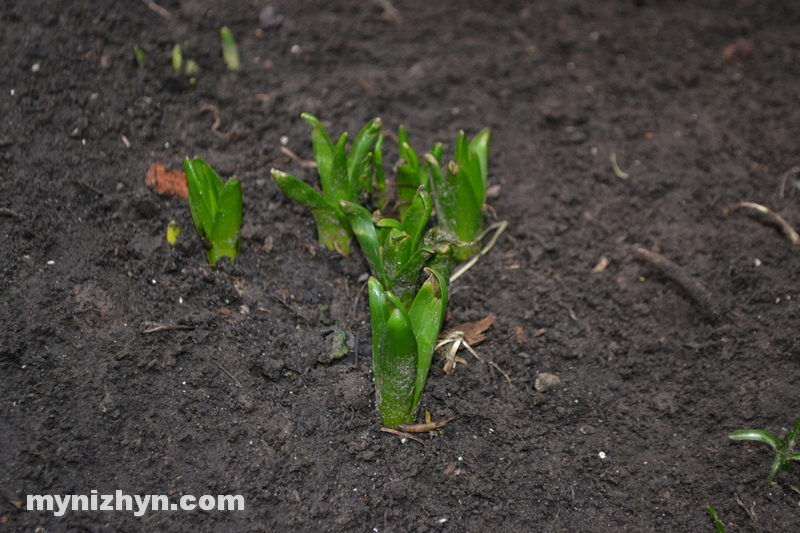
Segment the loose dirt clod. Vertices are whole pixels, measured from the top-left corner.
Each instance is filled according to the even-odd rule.
[[[561,379],[557,376],[553,374],[547,373],[541,373],[536,376],[534,386],[535,390],[541,393],[545,392],[551,389],[557,385],[561,383]]]
[[[166,196],[175,196],[184,199],[188,199],[188,188],[185,173],[180,170],[167,171],[163,164],[153,163],[150,167],[147,172],[145,183],[147,186],[153,188],[159,195]]]

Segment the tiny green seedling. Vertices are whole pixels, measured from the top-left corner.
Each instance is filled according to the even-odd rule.
[[[134,56],[134,60],[136,64],[139,69],[143,68],[145,61],[145,53],[143,49],[137,45],[134,45],[133,50]]]
[[[174,45],[171,57],[171,62],[173,70],[179,73],[183,65],[183,57],[182,50],[179,44]]]
[[[223,257],[227,256],[233,265],[239,252],[243,205],[240,179],[233,177],[224,184],[217,174],[209,165],[199,158],[187,159],[183,162],[187,180],[189,205],[192,217],[199,236],[206,239],[208,243],[207,257],[210,265],[214,265]]]
[[[770,488],[775,477],[779,471],[787,471],[792,461],[800,461],[800,453],[792,453],[800,430],[800,418],[798,418],[794,428],[785,434],[782,438],[778,439],[765,431],[757,430],[747,430],[737,431],[729,435],[729,439],[738,441],[742,440],[762,442],[770,446],[773,451],[773,462],[770,473],[767,479],[766,486]]]
[[[241,68],[241,63],[238,48],[236,43],[229,28],[223,27],[221,30],[221,43],[223,59],[230,71],[237,71]]]
[[[446,276],[449,274],[451,240],[439,238],[440,228],[431,229],[423,238],[423,233],[432,213],[432,202],[424,187],[420,187],[411,204],[402,223],[394,219],[380,217],[378,212],[372,217],[366,209],[359,205],[345,201],[340,201],[340,207],[346,216],[365,256],[372,272],[385,289],[394,293],[407,309],[410,306],[420,286],[420,277],[424,268],[432,265],[433,258],[445,260],[437,264],[439,272]]]
[[[344,255],[348,255],[350,251],[350,242],[353,234],[346,216],[340,209],[340,201],[360,204],[365,196],[371,192],[373,173],[376,169],[376,153],[379,153],[382,140],[379,136],[382,120],[376,118],[363,127],[354,140],[349,152],[346,151],[347,134],[343,132],[335,146],[325,129],[316,117],[305,112],[301,117],[312,127],[312,143],[322,190],[321,194],[299,179],[273,168],[271,172],[273,179],[286,196],[310,208],[315,219],[319,241],[326,246]]]
[[[385,289],[374,276],[369,279],[369,300],[372,330],[374,380],[376,393],[376,403],[382,423],[392,427],[412,422],[424,388],[436,343],[445,314],[447,303],[447,279],[435,270],[427,269],[428,278],[415,296],[409,309],[393,294]]]
[[[707,506],[707,511],[711,517],[716,531],[718,533],[725,533],[725,527],[722,521],[718,517],[716,512],[711,506]]]

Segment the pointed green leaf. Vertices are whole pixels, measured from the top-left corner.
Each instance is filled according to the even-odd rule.
[[[210,232],[213,225],[213,215],[209,209],[205,199],[209,194],[203,173],[194,165],[192,160],[186,158],[184,161],[184,168],[187,180],[188,196],[190,210],[195,227],[200,237],[204,237]]]
[[[351,228],[357,239],[370,267],[372,273],[388,290],[385,267],[381,254],[377,232],[371,216],[367,210],[357,204],[342,200],[339,205],[341,210],[347,218]]]
[[[416,382],[412,410],[416,409],[425,385],[433,354],[444,318],[447,304],[447,280],[436,271],[428,269],[429,278],[422,286],[416,296],[408,312],[417,343],[419,352],[417,366]]]
[[[439,166],[441,166],[443,151],[443,147],[442,143],[435,143],[431,149],[429,153],[434,157]]]
[[[382,374],[379,396],[376,388],[376,398],[382,422],[385,426],[397,426],[412,421],[414,389],[416,382],[416,376],[418,353],[418,348],[407,312],[401,306],[392,310],[386,324],[386,329],[380,352],[380,367]],[[391,293],[386,293],[387,298],[391,301],[392,297]]]
[[[331,167],[333,160],[334,146],[327,132],[320,122],[315,116],[308,113],[304,113],[300,116],[311,126],[312,130],[311,134],[313,150],[321,185],[323,192],[330,190],[331,186],[330,183]]]
[[[319,193],[304,182],[290,175],[273,168],[271,171],[271,176],[281,190],[286,196],[295,201],[312,209],[327,209],[334,210],[334,207]]]
[[[352,184],[360,179],[365,170],[367,154],[372,151],[381,129],[382,123],[380,118],[375,118],[364,126],[357,135],[353,141],[347,160],[348,175]]]
[[[384,136],[380,134],[374,148],[373,162],[375,171],[374,172],[375,183],[377,190],[376,198],[375,202],[379,209],[385,210],[388,203],[388,195],[386,189],[386,185],[385,174],[383,166],[383,157],[382,152],[384,140]]]
[[[772,435],[764,431],[758,430],[740,430],[742,431],[737,431],[729,435],[729,439],[734,440],[742,440],[762,442],[770,446],[775,452],[779,452],[778,441]]]
[[[432,213],[433,205],[430,195],[425,189],[424,186],[420,186],[416,193],[412,202],[405,214],[402,224],[404,230],[411,238],[411,243],[410,247],[412,251],[416,249]]]
[[[381,387],[386,370],[382,367],[383,361],[381,354],[381,347],[384,342],[386,327],[389,317],[388,301],[386,298],[384,289],[380,282],[374,277],[370,277],[368,283],[370,318],[371,316],[373,358],[374,378],[376,389],[376,395],[379,399]]]
[[[428,263],[434,252],[430,248],[422,247],[417,249],[395,275],[393,288],[393,292],[403,304],[406,308],[410,307],[417,292],[420,286],[420,279],[423,269]]]
[[[237,45],[228,27],[223,27],[221,30],[221,35],[223,59],[229,70],[236,71],[240,69],[241,63]]]
[[[386,278],[386,286],[387,290],[392,290],[394,286],[394,282],[399,271],[411,255],[411,239],[404,231],[392,228],[383,246],[382,255]]]
[[[356,201],[356,187],[350,183],[348,175],[347,166],[346,149],[347,133],[343,133],[340,137],[334,149],[331,170],[329,188],[323,190],[323,194],[326,200],[333,205],[337,206],[341,200]]]
[[[220,195],[219,210],[215,218],[212,233],[209,239],[212,248],[208,251],[209,264],[215,264],[220,258],[228,256],[233,264],[239,252],[241,227],[243,212],[241,184],[239,178],[231,178],[224,186]]]
[[[479,190],[483,191],[483,195],[479,202],[483,205],[486,201],[485,192],[487,188],[488,176],[488,163],[489,145],[491,137],[490,130],[487,128],[480,131],[469,144],[469,151],[472,155],[474,153],[478,159],[479,175],[481,186]]]

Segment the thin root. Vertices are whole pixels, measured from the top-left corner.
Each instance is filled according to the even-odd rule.
[[[162,331],[187,330],[191,330],[196,329],[192,326],[184,325],[171,325],[152,322],[145,322],[144,325],[148,328],[142,331],[142,333],[147,334]]]
[[[725,207],[724,211],[726,215],[730,215],[741,208],[747,208],[755,211],[765,216],[765,221],[777,227],[789,240],[794,247],[800,247],[800,236],[782,217],[765,206],[751,202],[741,202]]]
[[[281,146],[280,151],[285,155],[291,159],[298,163],[304,168],[317,168],[317,164],[315,161],[311,161],[302,159],[298,156],[292,151],[288,148],[284,146]]]
[[[406,439],[410,439],[416,441],[424,446],[426,444],[422,440],[408,433],[406,433],[393,429],[386,427],[382,427],[380,432],[385,432],[401,437],[401,442],[405,443]]]
[[[200,108],[200,113],[204,113],[211,112],[213,116],[214,120],[211,130],[215,136],[225,139],[230,139],[236,130],[237,125],[235,124],[228,132],[223,134],[219,130],[221,123],[220,111],[219,108],[213,105],[205,105]]]
[[[213,362],[227,375],[232,379],[239,388],[243,388],[242,384],[241,384],[237,378],[236,378],[228,371],[219,363],[219,362],[215,361]]]
[[[490,226],[484,230],[477,240],[480,241],[491,231],[495,229],[495,233],[485,247],[482,247],[481,251],[472,258],[457,271],[452,274],[450,278],[451,283],[458,279],[460,277],[473,266],[476,264],[479,259],[490,251],[496,243],[500,235],[504,232],[508,225],[508,221],[501,221]]]
[[[447,425],[451,422],[459,418],[459,414],[445,420],[437,422],[432,422],[421,424],[404,424],[398,427],[399,430],[408,433],[424,433],[438,429],[439,429]]]

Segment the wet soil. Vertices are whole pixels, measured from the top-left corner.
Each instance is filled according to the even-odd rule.
[[[800,467],[793,465],[770,490],[763,487],[772,458],[766,445],[729,442],[733,430],[753,428],[780,434],[795,423],[800,395],[800,249],[746,210],[726,217],[723,207],[742,200],[764,204],[800,227],[798,175],[785,173],[800,163],[800,5],[792,1],[393,1],[397,15],[368,0],[314,1],[262,1],[161,1],[162,14],[144,2],[22,0],[0,4],[0,450],[0,522],[7,531],[714,531],[705,506],[714,507],[730,531],[800,531]],[[447,376],[437,361],[421,402],[436,420],[461,415],[441,432],[421,435],[422,444],[382,432],[373,405],[366,302],[359,295],[367,265],[358,251],[347,259],[318,245],[310,213],[284,198],[268,176],[273,166],[314,182],[315,174],[281,152],[282,141],[303,160],[313,158],[303,111],[317,114],[335,136],[379,115],[390,133],[404,123],[417,150],[491,127],[490,180],[502,188],[490,205],[510,227],[493,251],[453,285],[448,327],[494,314],[497,321],[477,350],[511,377],[471,358]],[[184,200],[160,196],[144,185],[153,162],[176,170],[185,156],[202,156],[223,175],[242,178],[245,202],[244,240],[238,265],[210,269]],[[28,494],[91,494],[99,494],[244,495],[244,512],[67,512],[63,517],[25,510]],[[229,25],[240,46],[243,69],[228,73],[219,55],[219,31]],[[201,66],[195,85],[169,67],[176,42]],[[332,340],[344,327],[353,351],[329,364]],[[164,239],[167,223],[174,219],[185,229],[173,250]],[[562,383],[543,393],[534,387],[539,373],[556,374]],[[675,264],[665,270],[635,250],[652,251]],[[143,69],[133,63],[134,44],[146,52]],[[617,178],[608,159],[613,152],[627,179]],[[700,298],[687,279],[708,289]]]

